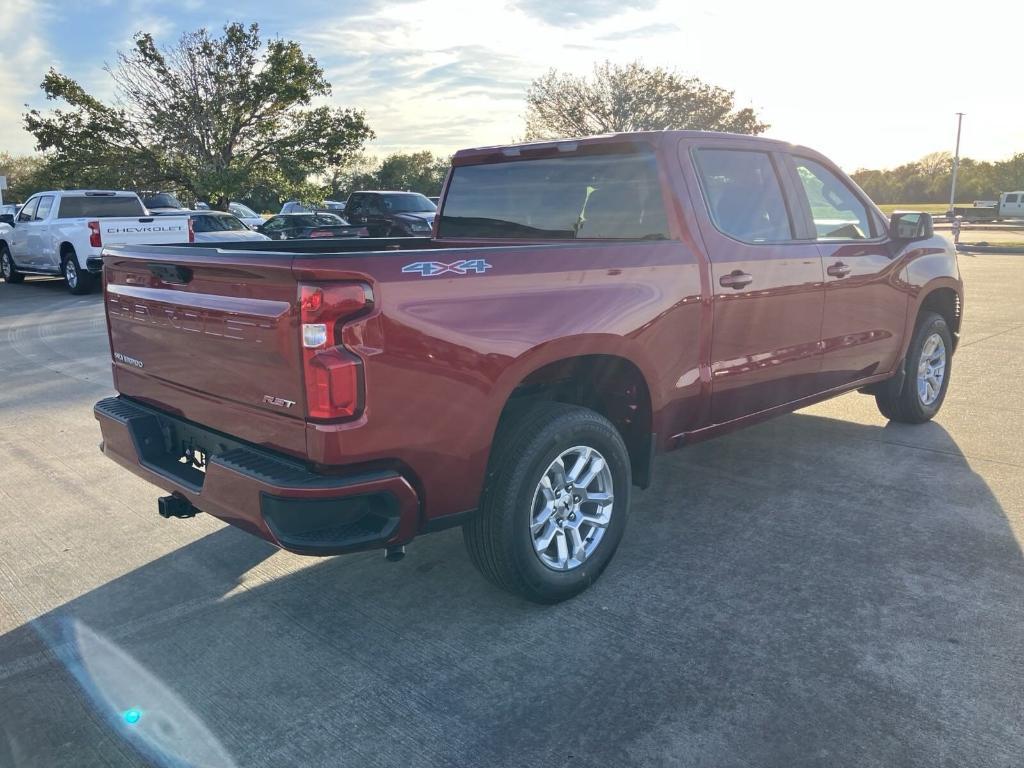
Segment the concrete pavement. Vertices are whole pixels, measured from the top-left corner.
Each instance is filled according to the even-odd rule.
[[[100,296],[72,297],[54,280],[0,286],[0,766],[133,766],[137,765],[338,766],[1020,766],[1024,759],[1024,305],[1017,293],[1022,257],[960,256],[967,287],[966,318],[947,403],[936,422],[918,427],[885,424],[870,398],[854,394],[658,459],[653,487],[636,495],[625,539],[613,563],[596,586],[570,603],[546,608],[526,603],[490,587],[471,567],[457,530],[417,539],[400,565],[387,564],[377,552],[319,561],[286,554],[206,516],[168,523],[155,514],[158,491],[101,457],[91,404],[112,391]]]

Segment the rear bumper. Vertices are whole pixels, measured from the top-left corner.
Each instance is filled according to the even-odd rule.
[[[417,531],[420,503],[416,493],[406,479],[393,470],[376,470],[356,475],[340,476],[318,474],[288,457],[250,445],[120,396],[99,401],[93,410],[103,433],[102,451],[110,458],[161,488],[185,497],[193,506],[290,551],[310,555],[330,555],[406,543]],[[189,447],[200,449],[207,455],[205,472],[179,460]]]
[[[94,274],[98,274],[102,273],[103,267],[103,260],[102,256],[89,256],[86,260],[86,267],[88,272]]]

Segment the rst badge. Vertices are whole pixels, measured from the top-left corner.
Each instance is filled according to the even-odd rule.
[[[278,407],[289,408],[293,407],[296,404],[295,401],[288,400],[283,398],[270,395],[264,395],[263,402],[266,404]]]
[[[492,267],[485,259],[472,259],[470,260],[461,260],[450,263],[446,263],[434,261],[422,261],[406,265],[402,269],[402,273],[417,273],[424,277],[431,277],[447,274],[464,275],[471,272],[481,274],[485,272]]]

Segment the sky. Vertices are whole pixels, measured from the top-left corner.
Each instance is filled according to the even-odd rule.
[[[513,142],[523,137],[524,94],[532,79],[553,68],[582,75],[603,59],[668,67],[736,92],[737,106],[752,106],[771,127],[766,135],[816,148],[847,169],[892,167],[936,151],[954,149],[957,111],[965,112],[961,155],[991,161],[1024,151],[1024,99],[1019,98],[1022,68],[1018,47],[1024,4],[986,5],[863,1],[840,4],[730,0],[696,4],[667,0],[263,0],[204,2],[197,0],[0,0],[0,150],[17,154],[33,152],[34,140],[20,125],[25,105],[46,107],[38,84],[52,66],[104,99],[114,95],[103,67],[129,46],[134,32],[149,31],[160,42],[173,43],[182,32],[204,27],[217,30],[229,21],[259,22],[264,35],[296,40],[324,66],[337,105],[363,109],[378,138],[368,148],[375,154],[424,149],[447,154],[459,148]]]

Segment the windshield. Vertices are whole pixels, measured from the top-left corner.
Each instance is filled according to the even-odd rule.
[[[386,194],[380,196],[386,209],[390,212],[404,213],[409,212],[432,212],[436,211],[436,207],[426,196],[416,193],[399,193],[395,194]]]
[[[230,203],[229,208],[231,213],[237,216],[249,218],[259,218],[258,214],[248,207],[239,203]]]
[[[195,232],[205,232],[238,231],[248,229],[239,219],[232,215],[226,214],[201,214],[192,216],[193,226]]]
[[[99,218],[110,217],[138,217],[145,216],[146,212],[141,202],[137,197],[125,195],[117,196],[84,195],[64,197],[61,199],[57,218],[68,218],[91,217]]]

